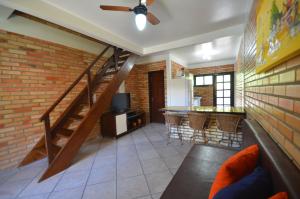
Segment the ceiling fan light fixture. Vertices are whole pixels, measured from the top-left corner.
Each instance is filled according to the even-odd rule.
[[[139,31],[143,31],[145,29],[147,21],[147,10],[146,6],[145,6],[141,4],[137,6],[133,9],[133,10],[136,16],[135,17],[135,22],[137,27]]]
[[[135,21],[137,28],[139,31],[143,31],[144,30],[146,26],[146,22],[147,20],[146,15],[142,14],[137,14],[135,17]]]

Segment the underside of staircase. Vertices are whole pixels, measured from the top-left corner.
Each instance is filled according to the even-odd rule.
[[[66,90],[41,117],[40,120],[44,122],[45,128],[45,133],[22,161],[19,166],[23,166],[47,157],[49,165],[39,181],[42,181],[64,170],[70,166],[74,158],[78,152],[81,146],[90,134],[98,120],[104,112],[108,110],[113,96],[117,91],[122,82],[126,79],[133,66],[137,56],[127,51],[111,46],[107,46],[88,67]],[[50,115],[54,110],[71,92],[78,83],[84,79],[86,77],[86,85],[52,124]],[[103,65],[99,66],[98,62],[103,58],[105,54],[109,53],[112,49],[112,56],[105,61]]]

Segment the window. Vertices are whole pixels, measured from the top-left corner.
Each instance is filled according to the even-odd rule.
[[[197,87],[203,87],[198,89],[211,89],[213,92],[213,106],[226,107],[234,106],[234,73],[232,72],[228,72],[224,73],[220,73],[203,75],[195,75],[194,78],[194,86]],[[205,87],[206,86],[210,86],[210,85],[214,87]],[[204,97],[206,96],[201,96]]]
[[[202,86],[213,85],[213,76],[211,75],[203,75],[201,76],[195,76],[195,86]]]

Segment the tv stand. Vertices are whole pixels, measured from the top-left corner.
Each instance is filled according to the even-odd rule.
[[[112,137],[118,138],[119,137],[135,130],[142,127],[146,125],[146,119],[145,112],[143,111],[130,110],[123,113],[107,112],[103,114],[100,121],[101,121],[101,132],[103,136]]]

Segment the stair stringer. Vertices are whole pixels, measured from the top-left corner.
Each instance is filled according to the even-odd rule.
[[[133,67],[136,59],[139,56],[135,55],[131,55],[123,65],[117,74],[113,78],[102,94],[88,113],[65,145],[56,156],[42,176],[39,181],[42,181],[64,170],[69,167],[76,154],[77,154],[81,146],[84,142],[94,127],[99,118],[109,107],[113,96],[118,89],[122,82],[128,77],[129,73]]]

